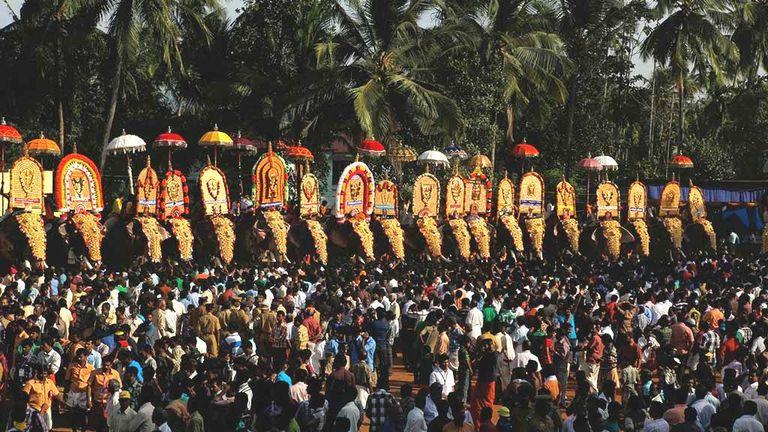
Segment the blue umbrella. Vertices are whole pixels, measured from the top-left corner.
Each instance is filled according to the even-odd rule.
[[[445,148],[443,152],[449,159],[454,160],[464,160],[468,158],[468,154],[464,149],[459,146],[455,145],[450,146]]]

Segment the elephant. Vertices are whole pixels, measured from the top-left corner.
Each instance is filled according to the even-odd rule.
[[[149,241],[144,233],[140,222],[136,219],[127,219],[118,215],[112,214],[104,223],[106,232],[102,249],[104,263],[111,267],[123,267],[130,263],[135,262],[142,264],[149,260]],[[161,239],[161,244],[171,237],[168,231],[162,225],[158,223]]]
[[[47,241],[46,246],[46,252],[48,264],[55,266],[63,266],[72,264],[76,264],[91,268],[97,268],[101,265],[101,261],[94,261],[89,258],[89,253],[82,235],[74,225],[69,214],[66,214],[62,216],[46,222]],[[102,236],[105,232],[105,227],[101,225]],[[103,241],[99,247],[103,248]]]
[[[213,219],[206,217],[192,223],[192,230],[194,241],[193,253],[195,262],[206,263],[211,263],[216,266],[220,267],[226,264],[222,258],[222,251],[219,245],[219,241],[216,234]],[[219,216],[224,217],[230,218],[227,216]]]
[[[325,222],[325,229],[328,239],[328,253],[329,257],[339,257],[352,254],[365,259],[365,254],[362,242],[359,237],[354,231],[351,223],[346,221],[339,221],[333,217],[329,217]],[[374,237],[374,256],[381,256],[376,253],[377,244],[385,242],[388,247],[388,239],[379,237],[376,232],[372,230]]]
[[[608,255],[607,250],[608,250],[607,239],[602,228],[599,223],[591,224],[584,228],[581,239],[581,251],[587,255],[602,256]],[[621,232],[620,243],[620,255],[625,256],[631,251],[636,250],[636,239],[633,233],[625,227],[620,225],[619,228]],[[590,234],[585,239],[584,232]]]
[[[276,242],[273,234],[267,225],[262,212],[250,210],[241,214],[237,219],[235,223],[236,240],[235,249],[235,257],[240,262],[268,261],[275,262],[281,262],[289,258],[278,252]]]
[[[315,246],[307,221],[302,219],[294,219],[294,221],[290,226],[287,236],[288,246],[288,259],[292,261],[302,261],[311,262],[317,260],[317,253]]]
[[[32,253],[32,248],[31,243],[25,234],[21,231],[19,221],[17,217],[23,213],[22,211],[17,211],[7,214],[0,219],[0,261],[4,261],[9,266],[19,262],[28,261],[34,269],[41,270],[46,267],[46,263],[44,259],[35,258]],[[44,230],[42,236],[46,235]]]

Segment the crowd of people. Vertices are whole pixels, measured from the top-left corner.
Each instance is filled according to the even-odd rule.
[[[768,258],[738,258],[723,254],[702,254],[667,262],[631,260],[612,262],[575,255],[545,262],[505,256],[487,261],[449,262],[415,260],[363,264],[353,260],[325,267],[303,263],[260,265],[216,269],[194,264],[144,265],[126,271],[12,268],[0,281],[0,419],[9,431],[50,431],[53,427],[114,432],[227,431],[355,432],[366,426],[370,432],[635,432],[763,431],[768,420],[766,336],[768,332]],[[398,381],[392,378],[394,365],[400,372]]]

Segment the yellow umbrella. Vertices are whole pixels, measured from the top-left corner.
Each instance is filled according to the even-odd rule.
[[[474,168],[478,167],[482,169],[486,168],[490,168],[492,164],[490,160],[487,156],[481,154],[477,154],[468,160],[467,164],[471,167]]]
[[[217,162],[218,147],[233,147],[234,143],[231,137],[224,132],[218,130],[218,126],[214,124],[214,129],[205,133],[198,142],[199,145],[204,146],[210,146],[214,147],[214,166]]]

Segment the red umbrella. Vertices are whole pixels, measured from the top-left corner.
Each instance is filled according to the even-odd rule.
[[[256,142],[242,135],[241,131],[238,132],[233,140],[234,145],[233,149],[238,152],[249,153],[254,153],[258,151],[258,146]]]
[[[577,167],[583,169],[587,171],[599,171],[603,169],[603,167],[601,163],[590,155],[590,156],[581,160],[577,163]]]
[[[254,154],[258,152],[257,143],[242,135],[241,131],[238,131],[233,140],[233,150],[237,153],[238,169],[238,181],[240,196],[242,196],[244,192],[242,177],[242,165],[241,161],[244,154]]]
[[[7,124],[4,117],[0,120],[0,169],[5,170],[5,144],[22,144],[23,140],[18,130],[14,127]]]
[[[5,118],[0,119],[0,144],[19,144],[23,143],[22,137],[18,130],[14,127],[7,124]]]
[[[590,203],[589,199],[590,191],[590,176],[592,171],[599,171],[603,169],[603,165],[596,159],[591,157],[591,154],[588,154],[587,158],[581,159],[576,166],[587,171],[587,177],[586,200],[587,214],[591,213],[590,212]]]
[[[170,125],[166,132],[159,135],[153,141],[154,145],[159,148],[168,148],[168,169],[172,170],[171,152],[175,149],[187,149],[187,141],[179,134],[172,132]]]
[[[184,149],[187,148],[187,143],[185,139],[180,135],[173,132],[169,126],[167,132],[159,134],[154,140],[154,145],[157,147],[163,147]]]
[[[683,169],[688,169],[693,168],[694,165],[692,160],[687,156],[680,154],[673,156],[669,162],[669,165],[674,168]]]
[[[374,139],[364,140],[356,147],[358,152],[368,156],[375,157],[379,157],[384,155],[387,152],[382,143]]]
[[[285,149],[285,156],[290,159],[300,161],[307,161],[312,162],[314,161],[314,157],[311,151],[307,148],[299,144],[291,146],[287,146]]]
[[[513,147],[512,152],[513,157],[518,158],[522,158],[524,159],[538,157],[540,153],[533,145],[527,143],[524,138],[523,142],[519,143]]]

